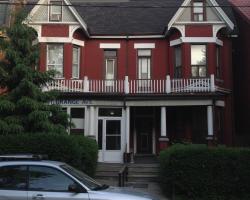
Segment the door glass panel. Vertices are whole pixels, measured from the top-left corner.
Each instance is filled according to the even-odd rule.
[[[27,167],[25,166],[7,166],[5,167],[1,167],[0,170],[0,190],[5,190],[9,189],[14,190],[25,190],[27,186]]]
[[[31,166],[29,169],[29,190],[44,191],[52,191],[50,192],[64,191],[64,192],[68,191],[68,187],[69,185],[74,183],[74,181],[65,175],[61,172],[59,170],[48,167],[36,166]]]
[[[121,121],[119,120],[107,120],[106,123],[106,150],[120,150],[121,148]]]

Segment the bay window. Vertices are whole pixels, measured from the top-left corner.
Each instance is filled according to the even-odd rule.
[[[73,46],[73,52],[72,67],[72,78],[76,78],[77,79],[79,78],[80,68],[80,48],[75,46],[74,48]]]
[[[56,72],[55,78],[62,78],[63,76],[63,44],[49,44],[47,47],[47,70],[55,70]]]
[[[206,45],[191,45],[191,69],[192,77],[196,78],[199,77],[206,77],[207,75],[207,50]]]
[[[182,76],[182,58],[181,60],[182,55],[181,50],[181,46],[177,46],[175,49],[175,56],[174,71],[174,77],[177,78],[181,78]]]

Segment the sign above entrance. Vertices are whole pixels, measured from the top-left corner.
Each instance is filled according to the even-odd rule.
[[[73,100],[56,100],[51,102],[51,104],[66,105],[91,105],[92,103],[92,101],[90,100],[85,100],[87,99],[81,100],[77,100],[71,99]]]

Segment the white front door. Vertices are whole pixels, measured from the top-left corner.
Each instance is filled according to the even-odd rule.
[[[122,133],[124,129],[123,124],[121,118],[114,118],[108,117],[106,118],[99,118],[98,123],[98,134],[99,154],[99,160],[100,162],[121,163],[123,162],[123,154],[125,150],[125,141],[124,134],[122,134]]]

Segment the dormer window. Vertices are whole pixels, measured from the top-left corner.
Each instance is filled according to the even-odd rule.
[[[205,19],[205,2],[202,0],[195,0],[193,1],[192,12],[192,21],[204,21]]]
[[[50,13],[49,20],[52,21],[58,21],[56,22],[62,21],[62,1],[50,1]]]

